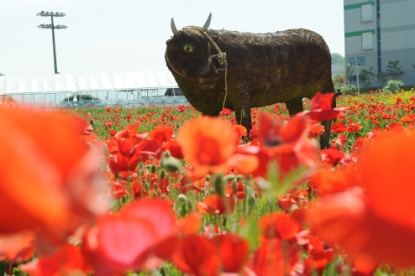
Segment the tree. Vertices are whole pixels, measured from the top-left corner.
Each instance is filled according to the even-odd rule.
[[[387,81],[387,79],[384,73],[382,71],[377,77],[378,82],[382,88],[383,87],[384,87]]]
[[[346,78],[344,74],[338,74],[340,75],[336,75],[333,79],[333,82],[335,90],[340,89],[346,84]]]
[[[0,76],[5,76],[5,74],[0,73]]]
[[[388,69],[387,70],[388,72],[391,76],[393,80],[397,79],[397,77],[401,72],[402,67],[399,64],[399,60],[394,60],[396,61],[389,61],[389,64],[387,66]]]
[[[374,67],[370,67],[370,70],[366,70],[366,69],[361,70],[360,75],[362,76],[364,83],[364,87],[367,88],[371,87],[371,81],[376,75],[372,72],[373,68]]]
[[[332,64],[343,64],[341,65],[345,64],[345,58],[339,54],[337,53],[332,53],[331,56],[332,60]]]
[[[345,79],[350,81],[350,77],[353,76],[354,71],[351,66],[352,65],[347,65],[346,68],[345,73],[346,77],[347,78]]]

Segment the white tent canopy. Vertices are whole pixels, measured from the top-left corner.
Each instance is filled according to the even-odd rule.
[[[45,93],[73,92],[86,91],[107,91],[149,89],[155,89],[174,88],[178,85],[169,71],[136,71],[128,73],[108,73],[86,74],[57,74],[34,76],[0,76],[0,94]]]

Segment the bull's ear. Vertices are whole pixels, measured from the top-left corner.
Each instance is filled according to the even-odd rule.
[[[206,22],[205,23],[202,28],[204,29],[205,32],[208,28],[209,28],[211,20],[212,14],[210,13]]]

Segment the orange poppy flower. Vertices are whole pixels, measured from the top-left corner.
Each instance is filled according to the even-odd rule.
[[[0,219],[2,223],[0,227],[0,233],[9,233],[27,229],[32,230],[42,227],[46,227],[56,232],[66,232],[68,228],[77,227],[72,215],[81,215],[77,219],[87,216],[98,209],[102,209],[97,204],[95,187],[89,183],[96,180],[100,175],[99,160],[80,139],[79,125],[76,121],[55,112],[46,112],[31,110],[24,108],[14,108],[0,107],[0,123],[2,130],[0,137],[0,190]]]
[[[232,127],[236,132],[238,135],[238,137],[245,136],[247,136],[247,131],[246,127],[245,127],[241,125],[233,125]]]
[[[310,126],[309,127],[308,131],[309,129],[308,137],[311,138],[317,138],[323,134],[324,134],[324,126],[320,124],[314,124]]]
[[[389,131],[373,139],[373,141],[364,147],[350,183],[355,187],[339,193],[323,196],[318,206],[310,210],[308,217],[309,225],[320,237],[328,242],[340,245],[352,258],[361,259],[371,263],[386,263],[399,268],[407,268],[415,265],[415,261],[412,252],[415,247],[415,227],[413,223],[414,219],[415,202],[412,196],[415,192],[414,179],[412,173],[415,169],[415,163],[413,159],[415,155],[415,137],[413,132],[408,133]]]
[[[197,206],[196,206],[199,212],[205,214],[228,214],[233,212],[235,206],[235,202],[233,198],[231,197],[224,196],[220,196],[217,194],[213,194],[208,196],[202,201],[204,202],[197,202]]]
[[[177,139],[181,147],[186,160],[194,169],[195,174],[206,174],[208,171],[228,173],[229,165],[227,161],[235,152],[239,139],[229,123],[219,118],[209,117],[200,117],[187,122],[180,128]]]

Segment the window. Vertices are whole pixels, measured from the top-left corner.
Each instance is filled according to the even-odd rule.
[[[351,65],[356,65],[356,60],[358,65],[364,65],[365,63],[365,56],[360,56],[358,57],[352,57],[348,58],[348,64]]]
[[[372,35],[373,37],[372,32],[365,32],[367,33],[362,33],[361,37],[362,41],[362,50],[371,50],[373,47],[372,39],[373,41]]]
[[[357,63],[360,65],[364,65],[365,63],[365,57],[363,56],[359,57],[357,57]]]
[[[349,83],[355,84],[356,83],[356,79],[357,79],[356,75],[351,75],[353,76],[349,76],[348,79]],[[359,75],[359,83],[364,83],[366,79],[365,80],[365,76],[361,75]]]
[[[361,5],[361,21],[364,22],[368,22],[372,21],[372,6],[371,4]]]

